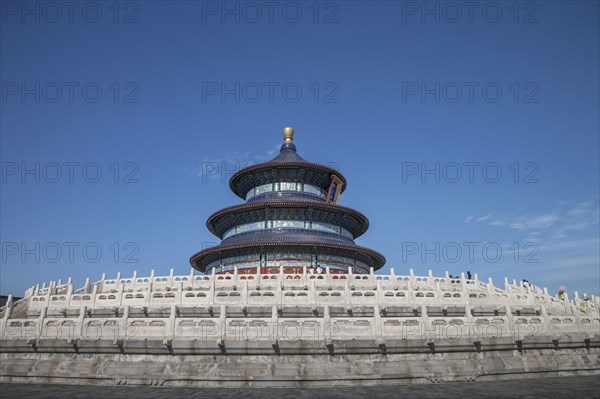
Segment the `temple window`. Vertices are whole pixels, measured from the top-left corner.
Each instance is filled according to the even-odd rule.
[[[258,186],[251,189],[247,192],[246,197],[246,201],[247,201],[255,196],[270,192],[279,191],[299,192],[303,192],[315,195],[325,199],[326,195],[325,191],[318,187],[303,183],[289,182],[279,182],[275,183],[270,183]]]
[[[353,237],[350,231],[339,226],[327,223],[315,222],[308,222],[300,220],[268,220],[243,224],[233,227],[225,232],[223,236],[223,240],[237,234],[267,229],[293,229],[314,230],[341,235],[352,240]]]

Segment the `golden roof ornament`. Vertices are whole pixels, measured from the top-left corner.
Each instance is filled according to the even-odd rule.
[[[294,129],[291,127],[285,127],[284,130],[284,143],[289,144],[293,143],[293,141]]]

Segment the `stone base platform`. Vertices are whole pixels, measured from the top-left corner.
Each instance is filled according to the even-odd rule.
[[[243,388],[252,387],[293,387],[298,388],[342,386],[364,386],[471,381],[489,381],[556,376],[589,375],[600,375],[600,334],[590,338],[575,335],[559,340],[538,336],[521,341],[513,341],[508,338],[474,342],[464,339],[444,343],[426,342],[422,340],[389,340],[383,344],[368,340],[278,342],[279,349],[262,347],[251,342],[222,342],[220,347],[214,342],[171,342],[171,348],[165,352],[163,342],[146,341],[119,343],[96,341],[95,352],[75,351],[72,346],[68,350],[57,343],[38,342],[37,346],[8,348],[9,342],[4,342],[0,359],[0,382],[16,382],[103,385],[150,385],[180,387]]]

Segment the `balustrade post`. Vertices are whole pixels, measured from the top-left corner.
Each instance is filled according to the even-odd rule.
[[[78,334],[76,338],[83,338],[84,334],[84,331],[85,317],[87,313],[87,306],[84,305],[80,307],[80,310],[78,318]]]
[[[39,317],[38,318],[38,323],[36,331],[36,339],[41,339],[43,331],[44,325],[44,321],[46,317],[47,313],[47,309],[48,304],[45,304],[47,305],[42,308],[41,308]]]
[[[191,283],[192,288],[194,287],[195,281],[195,270],[192,266],[190,269],[189,279]]]
[[[491,277],[489,277],[488,280],[487,289],[490,300],[493,300],[493,298],[495,294],[494,286],[493,285],[493,281]]]
[[[435,287],[433,273],[431,269],[429,269],[428,272],[428,286],[432,288]]]
[[[171,305],[169,320],[169,330],[168,335],[170,339],[174,339],[175,337],[176,329],[176,325],[177,307],[175,304]]]
[[[323,307],[323,324],[322,329],[323,337],[327,343],[327,331],[329,328],[330,338],[332,329],[330,313],[329,305],[325,304]]]
[[[5,305],[5,312],[3,316],[3,320],[7,321],[11,317],[14,306],[14,301],[13,296],[14,295],[10,294],[7,299],[7,301]]]
[[[123,307],[123,315],[121,319],[121,326],[123,333],[123,339],[126,339],[128,335],[128,322],[130,311],[130,307],[131,306],[127,305]],[[120,335],[119,338],[121,338]]]
[[[383,324],[381,316],[381,309],[380,305],[375,305],[373,311],[374,317],[372,331],[373,335],[375,338],[378,345],[384,345],[383,337],[384,333]]]
[[[220,308],[219,320],[220,326],[219,333],[220,331],[220,339],[222,344],[224,345],[226,339],[227,321],[226,312],[227,308],[225,305],[221,305]]]
[[[273,305],[272,307],[271,322],[271,328],[269,329],[271,334],[272,334],[271,339],[271,344],[274,346],[278,345],[279,334],[278,315],[278,309],[277,305]]]

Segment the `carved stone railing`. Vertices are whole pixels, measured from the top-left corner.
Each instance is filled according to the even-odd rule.
[[[35,343],[42,339],[65,339],[70,343],[78,340],[107,339],[117,342],[135,339],[164,339],[167,343],[174,339],[258,340],[262,341],[370,338],[384,343],[387,339],[441,337],[449,339],[463,337],[474,339],[544,335],[559,339],[563,334],[576,333],[592,335],[600,333],[599,300],[594,296],[585,301],[576,294],[574,300],[563,300],[549,295],[546,289],[506,282],[503,289],[494,286],[491,278],[484,284],[475,274],[474,279],[434,277],[430,271],[427,276],[397,275],[393,271],[388,275],[331,274],[328,269],[322,274],[285,274],[282,268],[278,274],[241,275],[236,270],[230,275],[195,275],[175,276],[172,270],[169,276],[138,277],[136,272],[131,278],[106,279],[90,284],[89,278],[81,289],[74,290],[71,279],[64,285],[61,281],[28,289],[23,300],[13,302],[11,297],[2,311],[0,321],[0,340],[23,340]]]

